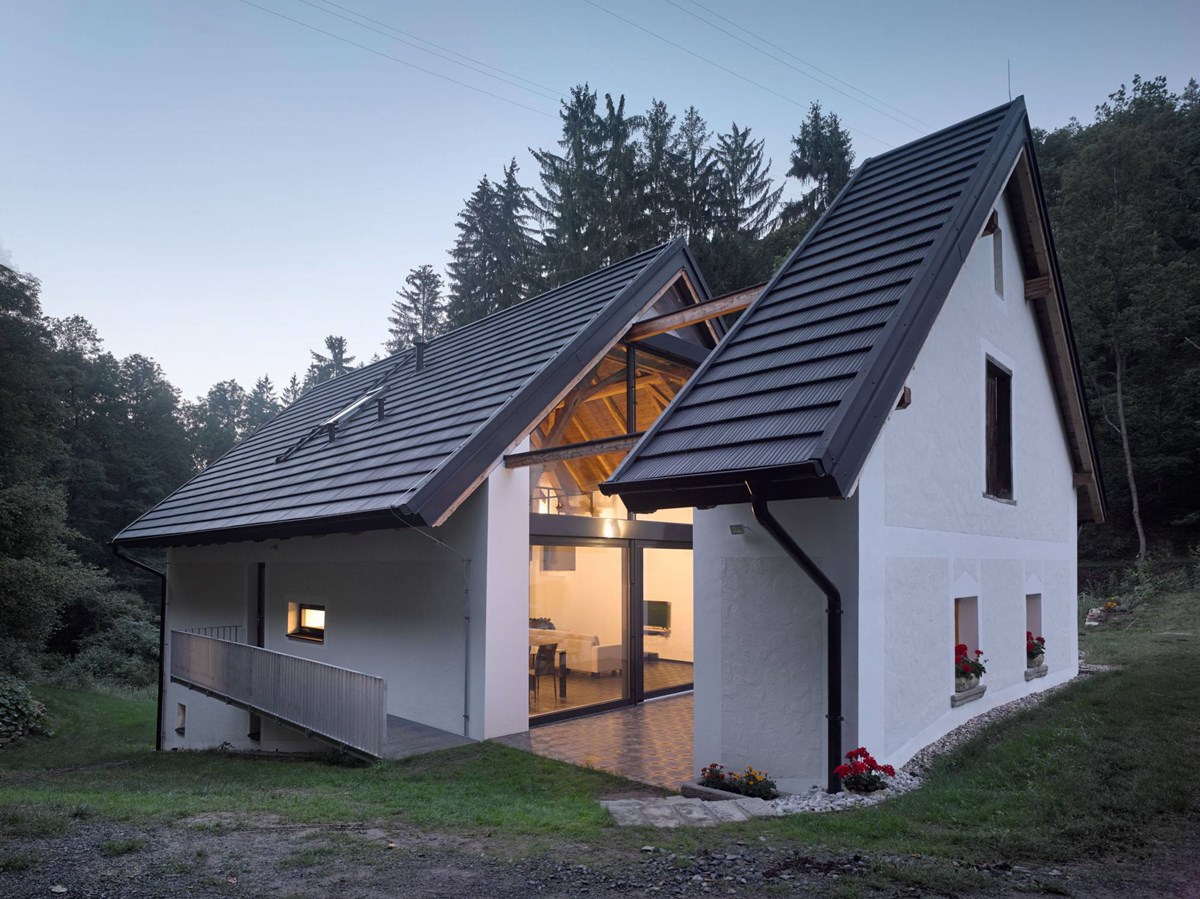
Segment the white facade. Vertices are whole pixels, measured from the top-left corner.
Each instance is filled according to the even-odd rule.
[[[527,468],[511,471],[498,467],[439,529],[418,531],[400,524],[393,530],[175,548],[168,553],[167,630],[240,625],[254,642],[258,563],[265,563],[265,648],[381,677],[387,681],[387,713],[480,740],[527,729],[527,703],[522,691],[511,689],[526,677],[529,521]],[[248,739],[248,713],[167,680],[164,702],[163,748],[206,748],[227,744],[236,749],[313,750],[322,747],[291,729],[263,722],[261,742]],[[288,603],[309,603],[325,606],[325,640],[319,643],[288,637]],[[184,735],[176,734],[178,705],[187,708]],[[170,645],[164,663],[170,671]]]
[[[907,380],[912,405],[892,413],[870,455],[853,496],[846,500],[804,500],[772,503],[772,512],[840,589],[843,599],[843,750],[863,744],[881,760],[900,765],[924,746],[975,715],[1018,697],[1062,682],[1077,674],[1076,585],[1077,508],[1067,441],[1033,311],[1024,298],[1024,280],[1007,205],[999,204],[1004,294],[998,293],[991,237],[976,241]],[[825,599],[754,520],[749,506],[730,506],[696,514],[696,766],[716,761],[738,769],[748,764],[770,771],[784,791],[805,790],[826,782]],[[1013,501],[985,497],[985,363],[990,359],[1012,373]],[[955,598],[978,615],[962,628],[975,634],[988,662],[983,697],[952,709]],[[1035,609],[1047,642],[1048,676],[1025,681],[1027,608]],[[744,524],[744,534],[731,535],[729,524]]]

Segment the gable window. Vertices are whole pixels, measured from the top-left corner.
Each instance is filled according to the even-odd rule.
[[[1004,284],[1003,269],[1004,265],[1003,252],[1003,239],[997,212],[993,211],[990,216],[983,232],[984,237],[990,235],[992,244],[994,291],[1000,298],[1004,298]]]
[[[1010,373],[989,359],[986,365],[986,432],[985,436],[986,454],[986,483],[985,494],[990,497],[1008,500],[1013,498],[1012,433],[1012,377]]]
[[[325,634],[325,607],[321,605],[289,602],[288,607],[288,628],[287,635],[292,638],[308,640],[316,642],[323,642]]]

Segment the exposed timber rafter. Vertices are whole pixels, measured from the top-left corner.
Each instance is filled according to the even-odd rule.
[[[624,337],[624,341],[635,342],[665,333],[705,322],[715,318],[741,311],[749,307],[761,292],[765,284],[760,284],[708,301],[691,305],[677,311],[638,322],[631,326]]]
[[[623,451],[632,447],[641,437],[642,433],[634,433],[529,452],[510,454],[504,457],[505,468],[512,469]]]

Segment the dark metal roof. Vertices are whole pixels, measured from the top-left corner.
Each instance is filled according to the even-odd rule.
[[[416,371],[413,350],[354,371],[316,388],[117,535],[113,542],[124,544],[169,545],[391,526],[439,523],[487,473],[505,451],[619,336],[682,269],[703,292],[707,290],[684,243],[677,239],[432,340],[425,349],[423,370]],[[332,441],[322,432],[283,461],[276,459],[350,404],[381,383],[385,415],[380,420],[375,397],[337,430]]]
[[[1023,99],[1017,100],[865,162],[751,306],[601,490],[619,494],[632,511],[746,501],[748,481],[771,497],[848,496],[961,267],[1023,150],[1031,145]]]

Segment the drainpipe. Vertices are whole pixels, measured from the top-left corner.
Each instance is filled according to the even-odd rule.
[[[160,613],[157,703],[157,715],[155,739],[155,750],[162,751],[163,737],[164,691],[163,684],[165,669],[167,584],[165,573],[124,554],[119,545],[112,543],[111,548],[116,557],[159,578],[160,584]]]
[[[757,493],[751,483],[746,483],[755,519],[763,526],[776,542],[825,595],[827,602],[827,702],[828,751],[827,768],[828,773],[827,792],[833,794],[841,791],[840,778],[833,774],[833,769],[841,763],[842,722],[842,664],[841,617],[843,613],[840,593],[835,585],[801,548],[771,513],[766,499]]]

